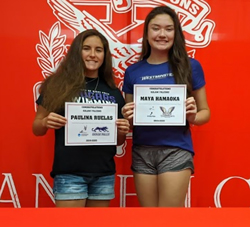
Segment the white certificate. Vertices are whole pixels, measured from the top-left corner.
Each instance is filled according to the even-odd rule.
[[[98,145],[117,145],[117,129],[116,125],[117,113],[117,104],[87,104],[83,103],[65,102],[65,116],[67,119],[67,123],[65,126],[65,146],[75,146]]]
[[[169,125],[175,126],[182,125],[186,125],[186,109],[185,105],[186,95],[186,85],[172,85],[148,84],[146,85],[134,85],[134,101],[135,105],[133,123],[135,125],[160,125],[164,126]]]

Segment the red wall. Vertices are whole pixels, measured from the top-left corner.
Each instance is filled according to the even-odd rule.
[[[1,125],[0,156],[0,207],[49,207],[54,206],[51,193],[52,181],[49,175],[53,159],[53,131],[49,132],[46,137],[34,137],[31,129],[35,111],[34,101],[37,94],[33,89],[52,71],[54,65],[45,65],[47,56],[41,54],[41,46],[46,47],[46,36],[51,45],[54,35],[66,40],[60,47],[49,45],[54,55],[57,48],[66,48],[71,42],[73,38],[83,27],[73,27],[65,19],[58,16],[57,8],[58,4],[63,4],[61,9],[72,8],[73,21],[82,20],[88,27],[89,22],[103,32],[110,41],[114,58],[116,77],[117,83],[121,86],[124,69],[137,59],[140,47],[140,39],[142,35],[143,20],[148,11],[155,5],[166,4],[173,7],[179,13],[187,40],[187,47],[191,55],[200,61],[203,66],[205,72],[208,101],[211,109],[211,121],[206,125],[192,128],[195,151],[195,174],[192,176],[186,206],[197,207],[248,207],[250,203],[250,195],[249,191],[250,183],[249,146],[248,142],[250,137],[249,122],[250,109],[248,105],[249,99],[249,74],[250,30],[249,25],[250,1],[244,0],[231,1],[225,0],[164,0],[142,1],[138,0],[124,1],[122,5],[115,5],[118,1],[111,0],[77,1],[73,0],[35,1],[28,0],[24,1],[6,1],[2,2],[0,38],[1,46],[1,80],[0,99],[1,109],[0,113]],[[112,201],[111,206],[126,206],[131,207],[138,206],[130,167],[131,157],[131,135],[128,135],[127,142],[119,151],[117,157],[116,199]],[[199,41],[196,36],[200,31],[203,36]],[[128,55],[122,47],[131,48]],[[120,48],[120,54],[115,51],[115,47]]]

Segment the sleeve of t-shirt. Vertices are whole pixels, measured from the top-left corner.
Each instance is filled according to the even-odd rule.
[[[43,104],[42,103],[43,98],[42,95],[39,95],[38,99],[36,100],[36,104],[39,105]]]
[[[193,90],[196,90],[204,86],[205,86],[206,82],[205,81],[204,73],[201,65],[196,59],[191,59],[192,76],[192,82]]]
[[[125,72],[124,79],[124,81],[122,91],[128,94],[133,94],[133,84],[131,80],[129,71],[129,67],[128,67]]]

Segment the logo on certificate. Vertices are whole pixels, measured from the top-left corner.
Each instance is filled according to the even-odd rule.
[[[149,108],[149,115],[148,113],[147,117],[155,117],[154,112],[155,111],[154,106],[153,106]]]
[[[175,107],[174,106],[169,108],[168,107],[168,111],[165,107],[161,106],[160,107],[161,112],[162,110],[162,115],[160,116],[165,117],[174,117],[174,115],[172,115],[173,110],[174,112]]]
[[[100,132],[109,132],[108,129],[108,127],[104,126],[105,127],[100,127],[92,128],[92,131],[97,132],[97,131]]]
[[[78,137],[85,136],[87,136],[88,135],[87,130],[87,126],[84,126],[83,129],[84,130],[82,130],[78,133]]]
[[[94,136],[109,136],[110,134],[107,126],[102,126],[104,127],[98,127],[92,128],[93,133],[91,134]]]

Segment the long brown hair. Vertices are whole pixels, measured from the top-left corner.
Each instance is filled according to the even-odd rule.
[[[102,43],[104,47],[104,60],[102,65],[98,70],[98,76],[106,81],[107,84],[112,88],[116,88],[112,67],[112,58],[111,53],[109,48],[109,44],[107,40],[101,33],[94,29],[89,29],[91,30],[86,30],[78,34],[73,41],[69,49],[67,54],[60,64],[57,70],[42,83],[40,90],[40,92],[43,96],[43,102],[42,104],[45,109],[50,112],[57,112],[64,109],[64,105],[66,101],[70,101],[78,95],[81,89],[85,88],[86,83],[84,70],[85,66],[82,57],[82,51],[83,43],[85,39],[91,36],[96,36],[100,38]]]
[[[148,31],[148,25],[151,20],[160,14],[165,14],[169,15],[172,19],[174,23],[175,34],[173,46],[171,48],[168,53],[168,60],[172,71],[174,76],[175,82],[178,84],[187,84],[187,92],[189,97],[192,91],[192,82],[191,67],[190,62],[185,46],[185,38],[177,15],[174,10],[173,10],[167,6],[160,6],[154,8],[147,16],[145,20],[144,27],[143,35],[142,50],[140,60],[146,59],[150,56],[151,52],[151,48],[147,39]]]

